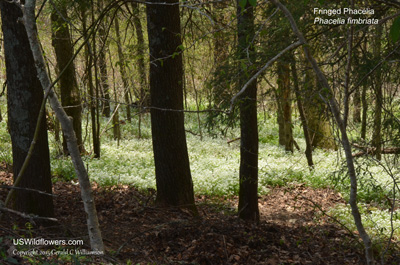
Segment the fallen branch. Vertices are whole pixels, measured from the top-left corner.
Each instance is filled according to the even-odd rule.
[[[229,140],[227,142],[228,145],[231,143],[241,139],[242,138],[238,137],[237,138]]]
[[[362,146],[358,144],[354,143],[352,143],[352,146],[356,147],[357,149],[361,149],[361,151],[351,155],[354,157],[359,157],[365,155],[372,155],[372,156],[376,154],[376,147]],[[400,147],[385,147],[387,148],[382,148],[381,153],[384,154],[400,154]]]
[[[0,211],[7,212],[17,215],[26,219],[33,219],[44,220],[49,221],[58,222],[58,219],[49,217],[41,217],[36,215],[28,214],[14,210],[8,208],[2,207],[0,207]]]
[[[54,197],[58,197],[58,195],[53,194],[42,191],[35,189],[27,188],[23,187],[19,187],[6,185],[1,185],[0,188],[6,189],[19,190],[23,190],[33,192],[39,193],[40,194],[49,196]]]

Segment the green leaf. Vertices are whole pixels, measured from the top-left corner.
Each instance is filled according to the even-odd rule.
[[[257,0],[248,0],[250,5],[254,7],[257,5]]]
[[[390,29],[390,34],[389,32],[390,39],[394,42],[395,42],[399,39],[400,35],[400,17],[397,17],[394,21]]]
[[[247,70],[247,66],[243,60],[239,62],[241,63],[240,64],[243,71],[246,71]]]
[[[240,6],[242,10],[244,9],[247,3],[247,0],[239,0],[239,6]]]
[[[178,50],[179,49],[182,51],[185,49],[183,45],[184,44],[182,44],[178,46]]]

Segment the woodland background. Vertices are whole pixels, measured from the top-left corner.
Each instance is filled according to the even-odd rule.
[[[400,106],[399,89],[400,3],[391,0],[330,2],[321,0],[277,1],[130,1],[92,0],[0,1],[2,23],[0,111],[0,158],[1,198],[0,255],[3,262],[11,264],[147,263],[218,264],[399,264],[399,200]],[[106,251],[104,256],[60,255],[35,257],[12,255],[12,249],[29,250],[28,246],[14,246],[11,240],[19,237],[83,238],[87,249]],[[371,8],[375,14],[354,17],[379,19],[378,25],[314,25],[314,8]]]

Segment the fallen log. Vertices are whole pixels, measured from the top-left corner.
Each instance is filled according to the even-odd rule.
[[[362,150],[358,152],[353,154],[352,153],[352,157],[360,157],[366,155],[375,155],[376,151],[376,148],[374,147],[362,146],[358,144],[354,143],[352,143],[352,146],[357,147],[355,148],[360,149]],[[385,147],[387,148],[382,148],[381,153],[384,154],[400,154],[400,147]]]

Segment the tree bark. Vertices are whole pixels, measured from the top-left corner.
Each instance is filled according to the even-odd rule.
[[[307,159],[308,165],[311,169],[314,166],[312,156],[312,146],[310,136],[309,134],[307,121],[303,106],[303,101],[300,93],[299,84],[296,66],[296,62],[294,57],[292,57],[291,64],[291,68],[294,87],[296,98],[298,108],[302,124],[304,136],[305,137],[306,147],[305,154]]]
[[[293,153],[294,143],[292,129],[292,120],[291,113],[292,115],[291,100],[290,77],[290,71],[289,64],[278,61],[277,67],[278,75],[278,94],[278,112],[279,136],[279,144],[285,146],[285,150]]]
[[[139,113],[138,118],[139,116],[138,129],[138,137],[141,138],[141,124],[143,116],[144,111],[143,107],[149,106],[150,100],[147,78],[147,73],[144,60],[146,51],[145,45],[144,36],[142,25],[140,18],[140,12],[138,4],[136,2],[132,2],[133,12],[133,23],[134,23],[137,40],[137,47],[136,52],[137,52],[136,56],[137,60],[139,77],[140,88],[139,109]]]
[[[258,196],[258,133],[257,110],[257,81],[255,78],[241,96],[239,105],[240,109],[240,119],[241,141],[240,149],[239,192],[239,204],[238,206],[239,218],[255,222],[259,222]],[[238,58],[242,61],[246,61],[248,65],[247,69],[240,68],[239,83],[239,90],[254,73],[251,69],[251,62],[247,62],[247,49],[252,58],[254,58],[254,47],[252,41],[254,37],[254,8],[248,2],[242,11],[238,0],[237,7]]]
[[[81,99],[76,78],[75,67],[73,62],[69,63],[72,58],[74,53],[73,50],[71,37],[69,31],[67,10],[65,4],[60,3],[53,8],[51,16],[52,28],[52,44],[54,48],[56,56],[58,71],[61,74],[59,84],[61,95],[61,103],[65,111],[69,117],[72,117],[73,125],[80,151],[84,153],[84,147],[82,139],[82,129],[81,125],[82,121],[82,112]],[[63,148],[64,154],[68,154],[67,144],[64,136],[63,143]]]
[[[106,55],[108,47],[108,42],[106,34],[106,29],[108,22],[106,17],[104,17],[99,26],[98,33],[99,40],[98,63],[100,71],[101,90],[102,100],[102,114],[106,117],[110,117],[111,110],[110,105],[110,91],[108,80],[108,76],[106,59]],[[99,3],[99,9],[102,10],[103,8],[103,1],[101,0],[97,3]]]
[[[85,47],[85,56],[87,76],[89,100],[89,104],[91,120],[92,128],[93,145],[94,157],[96,158],[100,158],[100,139],[98,131],[96,117],[97,103],[97,99],[95,99],[95,88],[93,82],[92,65],[93,67],[93,58],[92,49],[90,43],[88,42]],[[87,26],[86,24],[87,22],[86,7],[82,6],[81,14],[82,18],[83,35],[86,40],[88,39]]]
[[[149,93],[148,89],[146,69],[144,60],[146,51],[145,45],[144,36],[142,25],[140,18],[140,12],[138,4],[136,2],[132,2],[133,12],[133,23],[135,27],[135,31],[137,39],[137,52],[136,56],[137,60],[139,76],[140,90],[140,107],[147,106],[150,104],[149,98]]]
[[[129,99],[129,95],[130,87],[127,74],[126,71],[126,63],[124,53],[123,53],[121,40],[120,33],[118,16],[116,16],[114,22],[115,31],[116,35],[116,41],[118,54],[119,62],[118,64],[124,87],[123,88],[123,92],[126,105],[126,118],[128,122],[131,122],[131,107],[130,105],[131,103]]]
[[[353,110],[354,110],[353,115],[353,122],[356,123],[360,123],[361,121],[361,97],[360,88],[357,88],[354,93],[353,102],[354,107]]]
[[[167,0],[166,4],[159,4],[165,2],[158,0],[152,0],[147,6],[147,19],[150,55],[150,83],[151,105],[151,124],[156,176],[157,192],[156,202],[160,204],[189,208],[193,213],[198,214],[195,206],[192,180],[189,163],[184,124],[183,101],[183,70],[182,55],[179,48],[181,44],[180,27],[180,15],[178,1],[174,0]]]
[[[40,82],[37,76],[32,52],[29,48],[29,41],[23,24],[17,21],[22,18],[23,14],[17,5],[4,1],[0,1],[0,6],[2,22],[2,27],[4,39],[4,49],[7,81],[8,119],[12,145],[13,163],[13,168],[14,178],[18,178],[17,177],[33,140],[37,121],[43,99],[43,93]],[[47,132],[46,125],[46,119],[44,116],[41,120],[39,134],[31,157],[27,168],[18,186],[22,188],[28,188],[42,191],[51,194],[52,190]],[[18,211],[50,217],[54,215],[53,201],[51,196],[46,195],[35,192],[23,190],[15,190],[14,206]]]
[[[373,133],[372,140],[372,144],[376,149],[375,153],[376,159],[381,160],[382,156],[381,148],[382,148],[381,138],[382,116],[383,95],[382,88],[382,84],[381,69],[379,66],[374,73],[374,91],[375,97],[374,116]],[[373,46],[373,52],[376,63],[381,59],[381,43],[382,29],[382,25],[377,25],[376,29],[376,33]]]
[[[304,102],[304,108],[307,120],[308,130],[310,136],[311,142],[313,148],[335,149],[337,148],[327,113],[327,109],[326,105],[319,96],[319,91],[321,90],[321,86],[318,82],[313,73],[307,70],[305,75],[304,90],[306,100]]]
[[[35,4],[36,0],[26,0],[26,3],[23,8],[24,12],[24,23],[30,46],[34,59],[39,79],[43,89],[48,93],[50,104],[61,124],[65,136],[67,140],[68,147],[81,188],[81,194],[87,216],[87,222],[90,241],[92,249],[103,252],[104,251],[104,247],[98,222],[96,209],[90,183],[89,178],[82,160],[80,154],[75,134],[72,123],[59,102],[51,88],[52,86],[47,72],[39,41],[36,34]]]
[[[367,125],[367,114],[368,110],[367,93],[367,84],[363,84],[362,89],[361,99],[362,103],[362,111],[361,130],[361,139],[365,140],[366,139]]]

